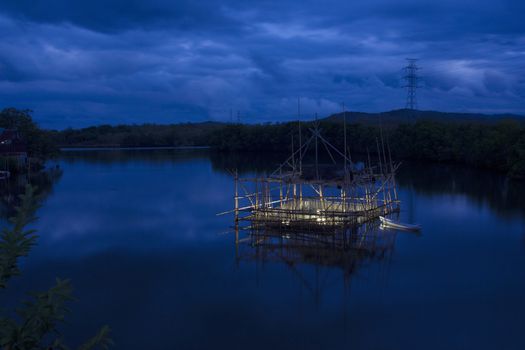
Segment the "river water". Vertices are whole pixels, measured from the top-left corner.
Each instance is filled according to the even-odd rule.
[[[71,279],[77,300],[70,304],[71,312],[61,330],[69,344],[79,344],[106,323],[111,327],[116,349],[339,349],[525,349],[525,185],[507,180],[498,174],[454,166],[429,164],[403,164],[398,177],[402,221],[420,223],[423,228],[421,235],[399,232],[387,232],[393,244],[383,256],[356,263],[352,270],[304,261],[283,261],[238,255],[231,232],[232,216],[215,216],[233,206],[233,180],[226,169],[238,168],[245,175],[266,171],[276,166],[276,160],[264,155],[217,155],[205,150],[110,150],[65,152],[56,162],[63,172],[48,190],[35,225],[39,235],[38,244],[22,265],[22,275],[13,279],[2,296],[9,308],[26,298],[29,291],[49,289],[56,277]]]

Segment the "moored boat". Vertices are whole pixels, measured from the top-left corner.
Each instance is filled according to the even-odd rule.
[[[402,230],[413,231],[418,231],[422,230],[420,225],[412,224],[408,224],[397,222],[382,216],[379,216],[380,219],[383,226],[385,227]]]

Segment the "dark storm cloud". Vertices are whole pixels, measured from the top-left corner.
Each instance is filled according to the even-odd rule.
[[[403,107],[404,94],[400,80],[405,57],[417,57],[421,59],[423,81],[420,93],[420,107],[426,109],[525,113],[525,28],[521,18],[525,5],[520,1],[462,1],[370,0],[365,2],[335,1],[257,1],[253,0],[175,1],[160,0],[148,1],[19,1],[5,0],[0,3],[0,104],[34,109],[37,119],[47,126],[60,127],[99,123],[146,122],[173,122],[189,120],[228,119],[230,109],[239,110],[252,121],[279,120],[292,117],[296,111],[297,97],[301,97],[303,110],[309,117],[316,112],[322,115],[338,111],[343,100],[354,110],[377,111]]]
[[[0,11],[17,18],[35,22],[60,24],[67,23],[97,31],[110,32],[134,28],[142,28],[167,26],[193,30],[198,28],[209,27],[231,29],[233,20],[223,16],[220,1],[202,1],[180,0],[176,1],[164,0],[133,1],[127,0],[96,0],[82,1],[60,0],[5,0],[0,3]]]

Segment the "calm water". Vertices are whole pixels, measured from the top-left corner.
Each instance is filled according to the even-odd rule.
[[[395,245],[384,257],[361,262],[351,273],[332,267],[237,258],[232,235],[227,233],[233,217],[214,215],[232,207],[233,183],[226,169],[237,167],[246,174],[271,169],[275,164],[261,156],[211,156],[205,151],[143,150],[139,151],[96,151],[68,152],[57,161],[64,172],[52,187],[38,215],[39,244],[24,263],[22,276],[14,278],[1,297],[10,305],[24,298],[27,292],[49,288],[56,277],[70,278],[74,284],[77,301],[71,305],[72,313],[62,330],[71,344],[76,344],[88,338],[102,325],[110,324],[117,349],[281,349],[525,349],[525,303],[525,186],[507,181],[499,175],[456,167],[428,165],[404,165],[398,179],[402,204],[401,220],[423,224],[423,234],[393,233]]]

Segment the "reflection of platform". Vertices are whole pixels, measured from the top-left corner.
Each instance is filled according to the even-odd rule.
[[[237,250],[237,259],[242,260],[247,260],[277,262],[283,262],[290,266],[305,264],[338,268],[343,270],[345,277],[349,277],[360,266],[372,261],[379,261],[388,258],[393,249],[395,240],[395,232],[386,232],[379,229],[379,222],[369,222],[357,227],[353,226],[321,231],[317,233],[299,231],[295,229],[260,227],[248,227],[242,231]]]

